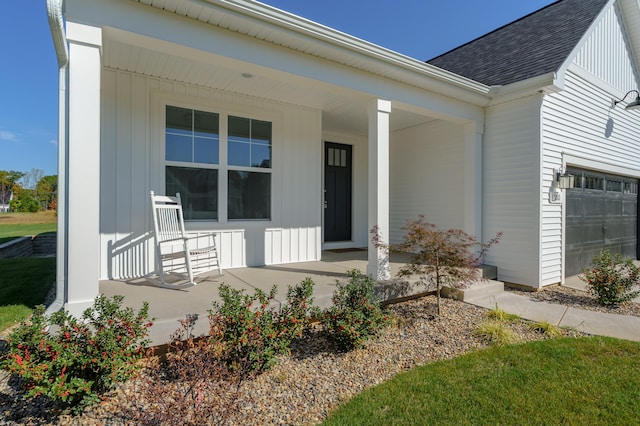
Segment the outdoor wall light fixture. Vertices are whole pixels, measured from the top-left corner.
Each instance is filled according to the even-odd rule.
[[[625,110],[632,110],[640,108],[640,92],[637,91],[639,90],[630,90],[630,91],[626,93],[624,97],[622,99],[618,100],[613,99],[613,105],[614,109],[617,104],[622,102],[626,99],[628,95],[632,93],[632,92],[636,94],[636,98],[634,101],[630,102],[626,105]]]
[[[555,178],[557,185],[558,189],[564,189],[573,188],[575,180],[575,176],[570,174],[564,167],[559,167],[561,168],[555,171]]]

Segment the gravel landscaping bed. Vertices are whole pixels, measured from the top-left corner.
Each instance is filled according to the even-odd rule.
[[[640,317],[640,304],[635,302],[628,302],[615,306],[603,306],[598,303],[595,297],[590,294],[589,292],[562,286],[550,286],[544,288],[540,291],[533,292],[529,291],[524,291],[512,288],[505,287],[505,290],[513,292],[527,297],[533,300],[559,304],[576,308],[606,313],[636,316]]]
[[[485,320],[487,310],[454,300],[442,299],[442,315],[436,316],[436,296],[429,296],[388,306],[387,311],[394,320],[394,325],[385,330],[382,336],[370,342],[366,348],[344,353],[336,352],[319,331],[310,331],[294,345],[291,355],[281,358],[279,363],[269,371],[244,383],[235,397],[236,403],[227,424],[246,426],[253,425],[315,424],[320,422],[336,407],[364,389],[374,386],[401,372],[435,360],[447,359],[488,346],[472,332],[478,324]],[[109,394],[102,403],[89,409],[80,417],[61,416],[54,417],[45,401],[25,402],[16,394],[6,373],[0,371],[0,424],[55,424],[106,425],[127,424],[120,414],[125,406],[130,405],[130,398],[139,380],[128,382]],[[544,335],[531,331],[523,320],[508,324],[521,342],[544,339]],[[566,335],[577,335],[581,333],[563,330]]]

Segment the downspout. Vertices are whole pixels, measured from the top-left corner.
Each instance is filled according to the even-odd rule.
[[[58,194],[57,217],[57,246],[56,275],[56,297],[53,303],[47,308],[46,313],[49,314],[61,310],[67,300],[67,262],[68,246],[67,237],[68,233],[67,206],[67,166],[68,162],[67,137],[67,75],[69,59],[69,53],[65,33],[63,15],[63,0],[47,0],[47,10],[48,20],[57,57],[59,69],[59,102],[58,111],[59,115],[58,130]]]

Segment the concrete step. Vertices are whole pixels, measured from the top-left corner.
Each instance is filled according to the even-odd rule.
[[[464,301],[498,295],[504,291],[504,283],[499,281],[491,280],[482,280],[474,283],[465,288],[458,288],[443,287],[440,294],[445,297],[449,297],[457,300]]]

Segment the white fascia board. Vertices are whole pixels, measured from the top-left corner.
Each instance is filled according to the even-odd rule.
[[[82,24],[74,22],[67,22],[66,36],[68,41],[75,42],[82,44],[94,46],[102,46],[102,28]]]
[[[463,87],[483,93],[487,93],[489,87],[483,84],[391,50],[374,44],[307,19],[256,1],[240,0],[203,0],[209,3],[231,10],[241,11],[266,23],[284,28],[339,46],[412,71],[428,74],[432,77]]]
[[[47,10],[48,20],[58,61],[59,67],[63,67],[68,63],[69,57],[67,42],[65,36],[64,30],[63,9],[63,0],[47,0],[46,6]]]
[[[379,74],[374,67],[382,65],[391,66],[406,73],[407,79],[415,81],[416,76],[426,78],[424,88],[430,90],[438,91],[442,94],[458,98],[463,97],[468,101],[480,106],[485,106],[488,102],[489,86],[393,51],[287,12],[255,1],[243,0],[186,0],[201,5],[207,4],[237,16],[245,17],[254,22],[258,21],[263,25],[275,27],[288,31],[295,35],[299,35],[361,55],[373,60],[371,69],[367,70],[375,74]],[[336,62],[335,58],[327,57],[324,58]],[[152,0],[143,3],[153,5]],[[438,84],[433,84],[434,79]]]
[[[545,94],[557,92],[564,89],[563,82],[558,81],[556,72],[552,72],[503,86],[492,86],[490,92],[492,99],[488,106],[501,104],[516,99],[529,96],[539,92],[544,92]]]

